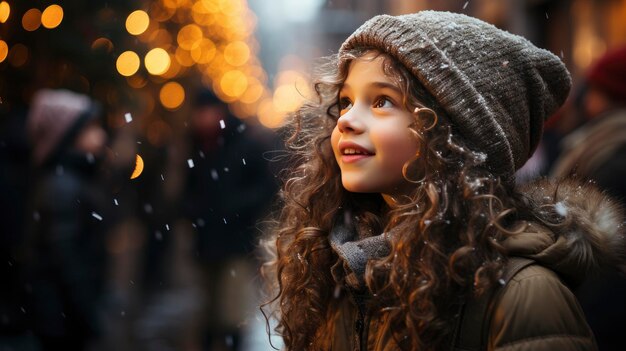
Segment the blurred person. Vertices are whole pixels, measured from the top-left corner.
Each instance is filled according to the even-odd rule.
[[[203,323],[203,346],[205,350],[239,350],[242,343],[242,326],[255,296],[252,283],[256,262],[251,254],[255,246],[257,232],[255,225],[274,195],[276,186],[263,155],[269,148],[272,140],[262,130],[241,121],[230,113],[227,105],[209,90],[199,92],[194,102],[189,124],[192,142],[191,154],[187,161],[188,170],[183,201],[184,215],[192,222],[196,230],[195,247],[206,296],[206,312]]]
[[[104,236],[110,220],[105,205],[103,192],[98,179],[98,167],[103,156],[108,136],[101,126],[99,106],[88,97],[66,90],[40,90],[34,96],[27,119],[27,130],[32,146],[33,183],[29,197],[29,215],[26,244],[23,258],[26,274],[29,304],[25,311],[31,318],[33,331],[40,340],[43,350],[84,350],[100,331],[98,316],[98,304],[103,281],[104,255]]]
[[[606,189],[621,200],[626,202],[626,182],[623,181],[626,175],[626,162],[622,162],[626,156],[626,46],[607,53],[594,64],[587,73],[578,98],[574,100],[573,113],[577,114],[580,125],[561,141],[561,152],[552,169],[552,176],[564,176],[572,172],[581,177],[593,179],[600,187]]]
[[[569,126],[579,126],[564,136],[560,143],[561,152],[555,162],[551,172],[554,177],[564,177],[572,173],[581,178],[591,180],[626,206],[626,46],[608,52],[594,63],[585,75],[585,79],[572,105]],[[614,270],[590,277],[576,292],[598,342],[599,350],[626,350],[626,341],[623,337],[623,329],[626,322],[626,278]]]
[[[25,211],[26,199],[23,194],[27,192],[29,187],[28,175],[30,147],[25,134],[26,106],[23,104],[14,104],[6,103],[0,107],[0,221],[2,225],[0,232],[0,262],[4,262],[0,266],[0,334],[0,350],[29,350],[33,348],[33,336],[29,331],[26,317],[22,310],[26,302],[22,287],[24,283],[21,264],[17,260],[19,249],[23,244],[24,236],[24,224],[23,215]]]

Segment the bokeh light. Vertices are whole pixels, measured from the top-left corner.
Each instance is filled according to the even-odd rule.
[[[178,8],[184,5],[188,0],[162,0],[163,5],[167,8],[174,9]]]
[[[251,104],[257,102],[263,95],[265,91],[264,87],[259,80],[253,77],[248,77],[248,85],[247,89],[244,94],[240,97],[240,101],[246,104]]]
[[[41,21],[42,25],[46,28],[51,29],[58,27],[61,23],[64,15],[63,8],[56,4],[54,4],[49,6],[45,9],[41,15]]]
[[[191,50],[190,55],[194,62],[201,64],[208,63],[215,57],[216,52],[216,48],[214,44],[210,39],[204,38],[199,43],[196,47]]]
[[[167,82],[161,89],[159,94],[159,98],[163,106],[168,109],[175,109],[179,107],[183,102],[185,98],[185,91],[183,87],[179,83],[175,82]]]
[[[135,52],[131,51],[128,51],[121,53],[117,60],[116,65],[117,70],[121,75],[126,76],[130,76],[134,74],[138,71],[140,64],[140,58]]]
[[[138,154],[136,154],[136,160],[134,169],[130,177],[130,179],[135,179],[139,177],[142,173],[144,168],[144,162],[142,157]]]
[[[241,41],[236,41],[227,45],[224,50],[224,57],[225,61],[231,65],[236,66],[240,66],[246,63],[250,56],[250,49],[247,44]]]
[[[6,42],[2,40],[0,40],[0,62],[3,62],[6,58],[8,55],[9,50],[8,46]]]
[[[293,112],[300,108],[306,99],[310,98],[311,92],[308,81],[302,73],[294,70],[287,70],[279,73],[275,80],[275,84],[276,88],[274,92],[273,101],[275,109],[282,113],[286,113]]]
[[[194,24],[189,24],[180,29],[177,36],[177,41],[180,47],[186,50],[191,50],[199,45],[203,38],[203,33],[200,27]]]
[[[139,35],[146,31],[150,23],[150,19],[148,15],[145,11],[137,10],[128,15],[125,23],[127,31],[132,35]]]
[[[238,70],[233,70],[226,72],[220,80],[220,87],[223,93],[231,97],[238,97],[242,95],[246,90],[248,85],[248,81],[246,75],[242,72]]]
[[[190,52],[179,47],[176,49],[175,56],[176,60],[180,65],[185,67],[189,67],[195,64],[194,60],[191,56]]]
[[[41,10],[33,8],[25,12],[22,18],[22,24],[23,28],[27,31],[34,31],[41,26]]]
[[[168,68],[165,72],[161,74],[161,77],[167,79],[172,79],[176,77],[181,71],[183,67],[177,62],[174,56],[170,55],[170,64]]]
[[[282,124],[284,119],[284,115],[275,110],[273,102],[271,98],[263,99],[259,105],[258,114],[259,122],[264,126],[270,128],[277,128]]]
[[[144,59],[144,63],[149,73],[153,75],[161,75],[167,71],[171,63],[169,54],[162,48],[154,48],[147,53]]]
[[[2,1],[1,3],[0,1],[0,23],[5,23],[8,19],[11,11],[10,6],[6,1]]]

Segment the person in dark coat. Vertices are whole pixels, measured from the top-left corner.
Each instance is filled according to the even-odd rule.
[[[578,177],[594,181],[598,186],[621,202],[622,206],[626,205],[626,46],[608,52],[592,65],[586,74],[581,93],[575,101],[572,110],[583,123],[561,140],[561,152],[552,169],[552,177],[564,177],[573,173]],[[576,292],[596,337],[600,350],[626,350],[626,342],[623,337],[623,327],[626,323],[626,278],[615,270],[589,278]]]
[[[32,145],[33,177],[34,181],[29,198],[30,208],[24,261],[28,281],[27,292],[30,303],[25,312],[31,317],[33,330],[40,340],[44,350],[84,350],[90,340],[99,333],[97,308],[100,289],[102,284],[104,261],[104,237],[108,216],[104,206],[102,190],[97,181],[98,164],[103,154],[107,136],[98,119],[99,113],[97,105],[89,97],[64,90],[42,90],[35,94],[27,120],[27,129]]]
[[[190,126],[192,137],[191,154],[187,160],[188,174],[183,202],[184,214],[193,224],[197,232],[195,244],[198,262],[201,268],[206,296],[207,309],[204,336],[207,350],[238,349],[241,335],[239,327],[244,320],[245,308],[252,297],[248,287],[241,284],[247,280],[242,277],[251,275],[255,265],[253,253],[259,231],[255,228],[257,221],[263,215],[275,193],[276,184],[269,170],[269,163],[263,154],[270,149],[271,140],[260,128],[244,123],[230,113],[227,105],[211,92],[206,90],[199,93],[194,103]]]

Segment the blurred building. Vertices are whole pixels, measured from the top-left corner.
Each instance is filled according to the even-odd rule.
[[[257,35],[260,45],[259,55],[270,77],[270,87],[273,79],[280,78],[283,71],[297,70],[305,76],[316,58],[329,55],[336,52],[343,40],[365,21],[375,15],[384,13],[394,15],[409,13],[429,9],[464,13],[484,20],[510,32],[524,36],[540,47],[546,48],[562,58],[573,76],[575,82],[594,60],[602,55],[606,50],[626,43],[626,0],[620,0],[409,0],[388,1],[374,0],[310,0],[300,1],[278,0],[272,1],[250,0],[250,5],[258,17]]]

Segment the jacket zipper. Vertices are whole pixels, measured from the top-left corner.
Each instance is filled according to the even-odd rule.
[[[357,311],[354,325],[355,331],[354,344],[353,350],[362,351],[367,351],[367,331],[369,323],[369,318],[366,318],[367,313],[366,310],[365,302],[362,295],[358,294],[351,288],[347,287],[349,293],[353,302],[357,308]]]

